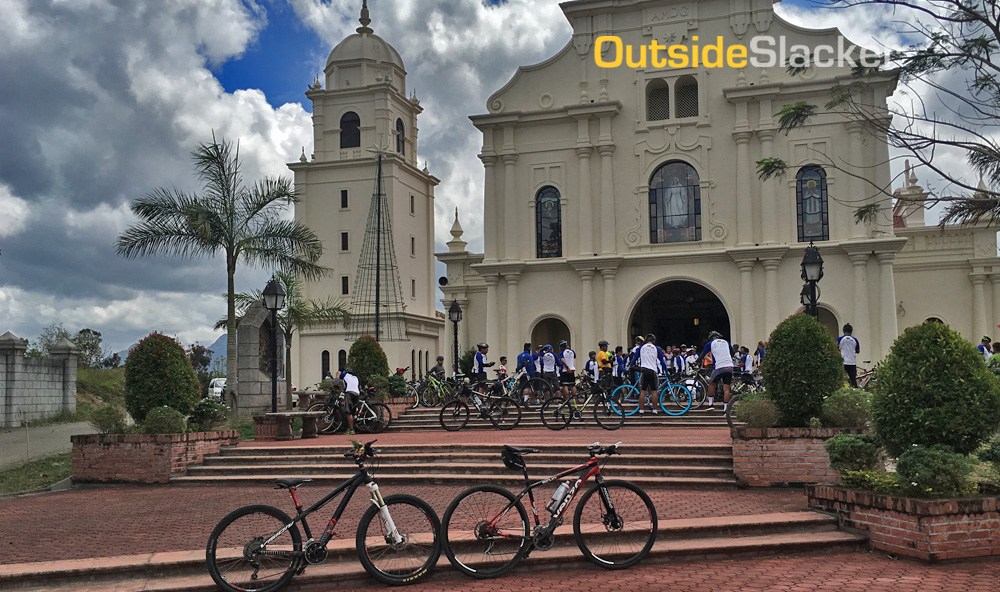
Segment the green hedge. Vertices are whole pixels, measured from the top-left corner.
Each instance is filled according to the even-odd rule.
[[[769,337],[767,353],[762,370],[765,389],[781,413],[781,425],[787,427],[807,427],[810,419],[820,415],[824,399],[843,385],[845,378],[842,359],[833,339],[817,320],[807,315],[801,314],[789,318],[778,325]]]
[[[136,423],[142,423],[151,409],[161,406],[171,407],[184,416],[190,413],[199,399],[200,386],[195,372],[188,359],[182,346],[174,339],[155,332],[146,336],[130,353],[125,369],[125,406]]]
[[[363,335],[352,344],[348,356],[348,366],[354,375],[359,377],[362,384],[368,384],[373,376],[387,377],[389,373],[387,357],[378,342],[371,336]]]
[[[823,426],[828,427],[866,428],[871,418],[871,394],[864,390],[848,387],[844,387],[826,398],[823,402],[820,416]]]

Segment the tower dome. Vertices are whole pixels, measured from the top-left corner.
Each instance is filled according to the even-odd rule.
[[[368,11],[367,0],[364,0],[360,20],[361,26],[357,28],[355,33],[344,38],[330,53],[326,65],[327,89],[339,89],[363,86],[388,82],[400,92],[405,91],[405,67],[400,54],[386,41],[374,33],[369,26],[371,22]]]

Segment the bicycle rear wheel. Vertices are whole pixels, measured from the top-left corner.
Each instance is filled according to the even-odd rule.
[[[527,513],[522,503],[510,492],[503,488],[491,485],[480,485],[464,491],[450,503],[442,519],[442,531],[444,535],[444,550],[449,560],[455,568],[464,574],[474,578],[482,579],[498,577],[513,569],[527,554],[531,547],[530,525]]]
[[[380,433],[387,428],[391,420],[391,413],[387,405],[375,402],[368,402],[355,419],[355,424],[362,432],[374,434]]]
[[[611,402],[613,410],[626,416],[630,416],[634,415],[639,411],[641,402],[641,394],[638,388],[633,385],[627,383],[617,387],[612,393]]]
[[[607,480],[588,489],[581,498],[574,514],[574,533],[577,544],[584,556],[596,565],[608,569],[621,569],[633,566],[647,555],[655,541],[657,530],[657,515],[651,499],[641,488],[629,482],[620,480]],[[599,492],[602,487],[607,491],[609,504]]]
[[[458,431],[464,428],[468,421],[470,413],[468,405],[464,402],[456,399],[445,404],[442,408],[439,414],[439,421],[442,427],[447,431]]]
[[[615,406],[610,399],[610,394],[606,397],[598,397],[594,404],[593,413],[596,423],[601,427],[607,430],[616,430],[622,426],[624,422],[624,415],[615,411]]]
[[[685,414],[691,409],[693,402],[693,398],[692,394],[688,388],[679,384],[668,384],[659,393],[659,404],[660,408],[665,414],[673,416],[680,416]]]
[[[316,403],[308,407],[307,411],[311,412],[318,411],[322,411],[327,413],[323,416],[316,418],[317,428],[318,433],[331,434],[340,430],[343,424],[343,416],[339,409],[329,407],[324,403]]]
[[[736,394],[731,396],[729,404],[726,407],[725,416],[728,426],[732,429],[739,422],[737,408],[738,404],[741,399],[741,394]]]
[[[546,428],[557,431],[566,428],[572,420],[573,408],[563,397],[552,397],[541,406],[540,413],[540,417],[543,424]]]
[[[209,536],[206,552],[206,561],[209,573],[218,586],[228,592],[271,592],[279,589],[289,582],[297,572],[302,561],[302,541],[298,528],[294,525],[266,545],[263,544],[287,525],[292,524],[292,519],[279,509],[264,505],[252,505],[235,510],[222,519]]]
[[[692,408],[695,409],[699,409],[704,406],[707,399],[707,387],[703,381],[693,377],[682,379],[681,383],[691,392],[693,397]]]
[[[397,494],[386,497],[384,510],[374,505],[370,505],[359,521],[356,539],[356,546],[361,564],[368,573],[380,581],[390,585],[410,584],[420,581],[432,573],[441,553],[442,545],[439,535],[440,523],[434,510],[423,500],[409,495]]]
[[[505,396],[495,400],[490,406],[487,412],[489,421],[499,430],[509,430],[515,428],[520,422],[522,413],[520,405],[513,398]]]

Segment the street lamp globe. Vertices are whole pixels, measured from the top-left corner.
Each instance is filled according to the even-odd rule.
[[[448,317],[451,322],[456,323],[460,322],[462,319],[462,314],[463,312],[461,307],[457,301],[453,301],[448,311]]]
[[[810,282],[818,282],[823,276],[823,260],[817,247],[810,243],[805,252],[801,265],[802,275],[802,280]]]
[[[282,309],[285,304],[286,294],[280,283],[273,275],[263,291],[263,304],[265,308],[271,311],[276,311]]]

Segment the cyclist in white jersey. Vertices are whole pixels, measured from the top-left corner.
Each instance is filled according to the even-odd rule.
[[[843,335],[837,338],[837,342],[843,361],[845,371],[848,376],[850,387],[857,388],[857,356],[860,352],[860,347],[858,339],[853,336],[853,329],[852,325],[848,323],[843,326]]]
[[[556,357],[550,344],[546,344],[543,348],[543,353],[539,358],[542,378],[548,381],[552,386],[552,393],[558,388],[557,367]]]
[[[633,361],[637,366],[641,374],[640,397],[645,396],[645,402],[653,415],[658,413],[652,402],[653,393],[657,392],[659,386],[658,375],[661,371],[666,372],[666,358],[661,348],[655,344],[655,335],[649,334],[645,337],[644,344],[637,351],[636,356]],[[638,412],[642,413],[641,404]]]
[[[559,342],[560,352],[559,360],[561,364],[559,381],[561,386],[562,393],[564,397],[569,397],[571,392],[574,397],[577,395],[576,388],[575,365],[575,351],[568,347],[568,342],[564,340]]]
[[[714,368],[709,381],[707,395],[708,409],[714,409],[715,387],[717,378],[723,387],[723,411],[725,411],[731,397],[731,385],[734,366],[731,346],[717,330],[709,333],[709,339],[698,359],[699,363],[706,355],[711,354],[714,364]]]

